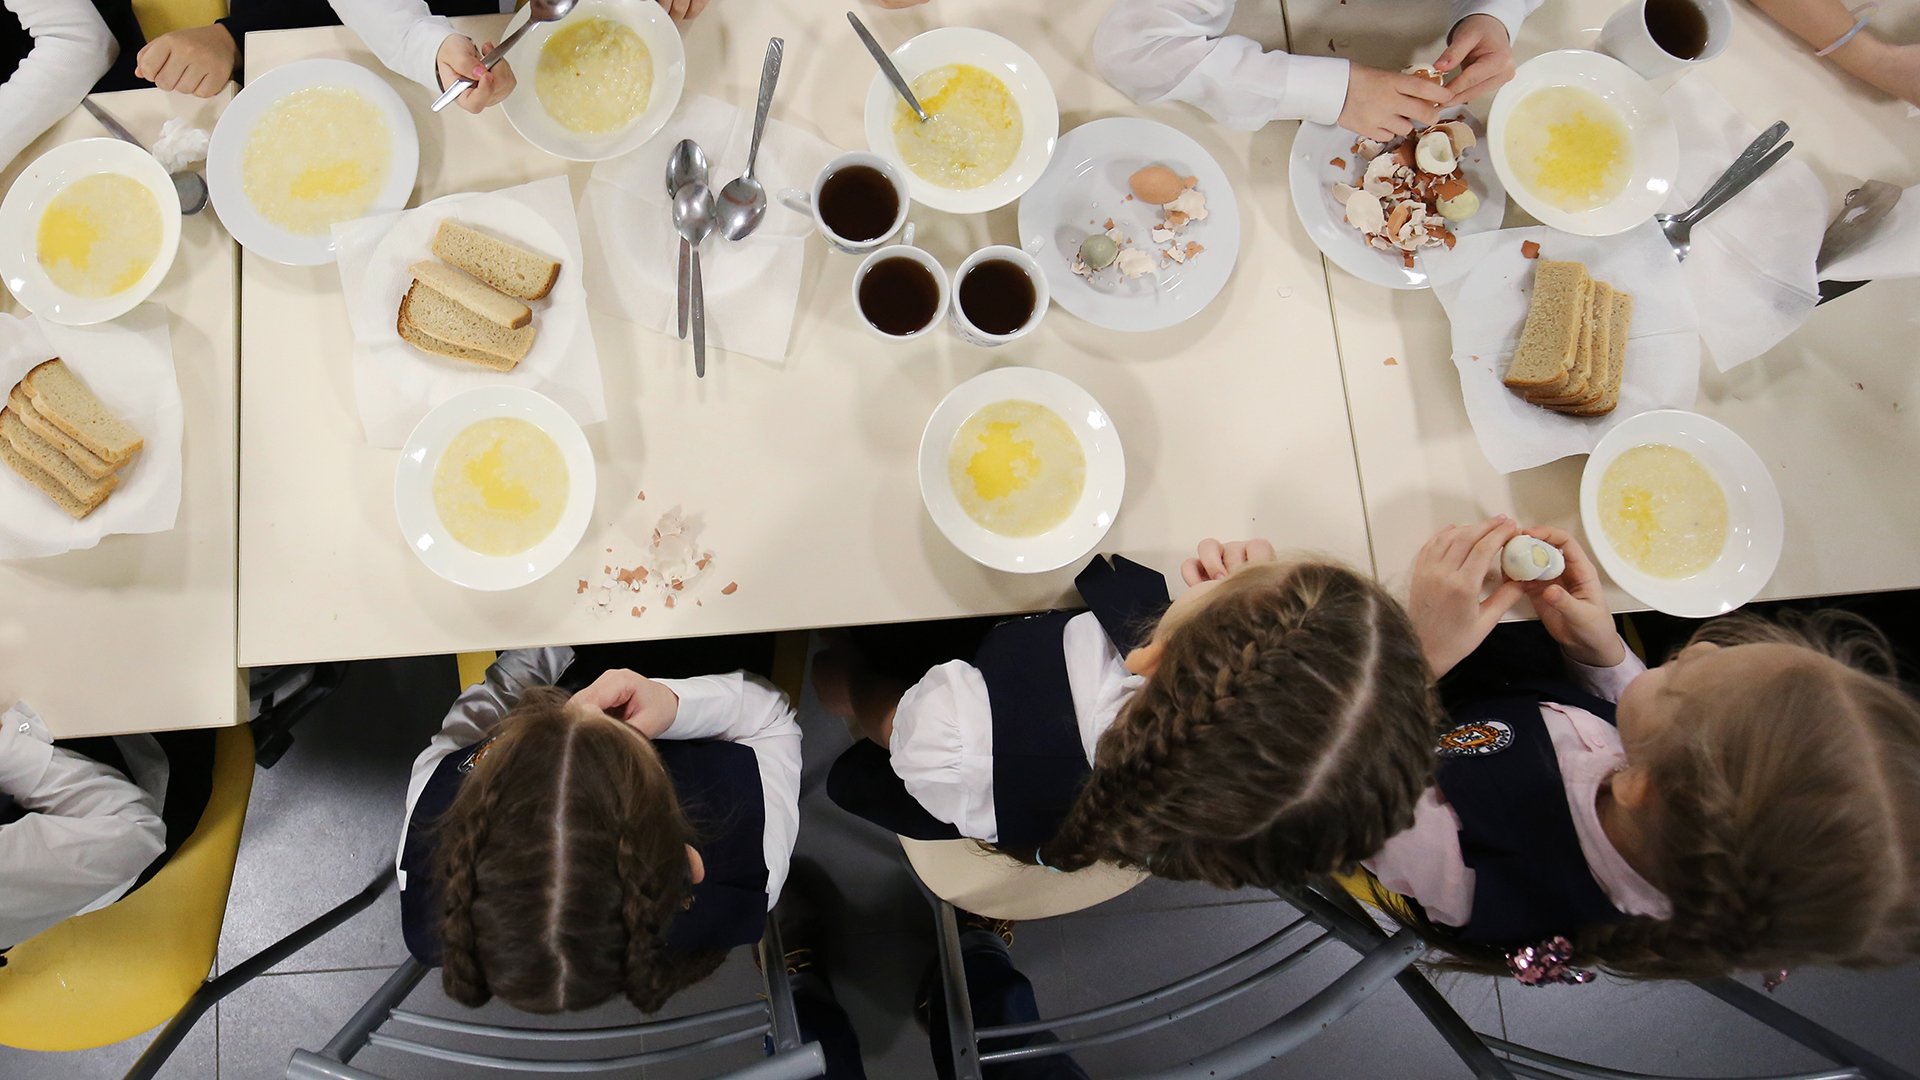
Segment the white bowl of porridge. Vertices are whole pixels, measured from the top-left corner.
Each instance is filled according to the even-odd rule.
[[[999,208],[1019,198],[1039,179],[1052,157],[1059,133],[1059,108],[1047,75],[1030,55],[1006,38],[975,28],[950,27],[924,32],[893,51],[891,57],[931,118],[921,123],[882,75],[876,72],[866,99],[865,124],[869,148],[902,168],[914,202],[952,213],[979,213]]]
[[[512,126],[533,145],[559,157],[579,161],[598,161],[620,156],[645,143],[663,127],[677,108],[684,85],[686,64],[683,42],[671,18],[652,0],[581,0],[564,19],[531,28],[511,55],[518,87],[502,106]],[[524,6],[502,34],[518,28],[529,16]]]

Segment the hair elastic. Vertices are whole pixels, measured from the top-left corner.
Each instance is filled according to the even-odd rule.
[[[1879,6],[1877,2],[1869,2],[1849,10],[1849,14],[1855,15],[1855,21],[1851,28],[1830,44],[1814,53],[1815,57],[1825,57],[1844,46],[1864,29]]]

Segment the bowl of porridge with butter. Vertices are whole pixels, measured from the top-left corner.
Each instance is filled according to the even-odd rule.
[[[1017,199],[1037,181],[1051,159],[1059,134],[1058,104],[1046,74],[1029,54],[1003,37],[975,28],[947,27],[922,33],[890,54],[930,118],[922,122],[877,71],[870,86],[864,112],[869,149],[897,164],[907,176],[912,200],[949,213],[976,213],[996,209]]]
[[[599,161],[625,154],[657,134],[677,107],[685,80],[685,55],[679,32],[661,6],[651,0],[581,0],[564,19],[534,26],[511,55],[519,87],[502,106],[512,126],[534,146],[568,160]],[[504,34],[518,28],[529,16],[524,6]]]
[[[10,188],[0,210],[0,275],[22,305],[51,322],[85,326],[119,317],[143,301],[165,277],[175,258],[180,230],[179,202],[168,175],[149,154],[131,144],[104,138],[64,143],[29,164]]]

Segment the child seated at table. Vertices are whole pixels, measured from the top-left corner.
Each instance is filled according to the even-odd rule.
[[[50,127],[74,109],[89,92],[128,89],[139,85],[133,71],[133,57],[143,40],[129,0],[0,0],[0,165],[9,162]]]
[[[1754,7],[1809,45],[1818,57],[1829,59],[1846,72],[1910,104],[1920,105],[1920,43],[1890,44],[1866,28],[1875,5],[1869,4],[1850,9],[1844,0],[1755,0]]]
[[[970,660],[941,663],[908,685],[904,663],[887,664],[842,646],[817,661],[814,676],[824,706],[856,722],[867,738],[842,755],[829,776],[828,793],[841,807],[908,837],[929,840],[968,837],[1028,862],[1066,871],[1109,860],[1173,877],[1233,886],[1290,882],[1351,865],[1411,822],[1413,802],[1431,782],[1432,746],[1440,715],[1418,642],[1401,607],[1367,576],[1321,560],[1279,561],[1264,540],[1225,546],[1208,540],[1182,570],[1189,589],[1170,604],[1161,574],[1122,558],[1095,560],[1075,581],[1088,612],[1059,612],[1002,622],[987,630]]]
[[[1809,963],[1894,965],[1920,952],[1920,707],[1896,684],[1887,640],[1866,621],[1836,611],[1781,625],[1737,615],[1708,622],[1666,665],[1650,670],[1626,647],[1610,616],[1597,572],[1577,541],[1560,529],[1526,530],[1565,553],[1565,572],[1553,582],[1503,582],[1485,602],[1479,596],[1517,526],[1500,518],[1436,534],[1415,561],[1409,608],[1451,711],[1450,728],[1439,740],[1437,785],[1420,799],[1414,824],[1363,862],[1383,885],[1414,903],[1396,914],[1462,967],[1515,973],[1523,982],[1584,981],[1591,965],[1628,977],[1695,979]],[[1543,656],[1525,656],[1526,626],[1490,630],[1522,595],[1531,596],[1551,643]]]
[[[1430,67],[1452,79],[1444,86],[1418,76],[1372,68],[1342,59],[1264,50],[1258,41],[1226,33],[1237,0],[1116,0],[1093,39],[1093,65],[1109,83],[1143,106],[1176,100],[1192,104],[1228,127],[1253,132],[1273,120],[1300,119],[1341,126],[1363,136],[1384,141],[1434,123],[1443,108],[1489,95],[1513,76],[1511,41],[1525,18],[1542,0],[1454,0],[1447,49]]]
[[[785,695],[745,672],[680,679],[647,679],[623,665],[652,660],[641,646],[525,649],[502,654],[480,683],[459,696],[439,733],[414,764],[399,864],[404,935],[410,952],[424,963],[441,965],[447,996],[476,1007],[493,996],[533,1013],[585,1009],[621,993],[647,1013],[657,1011],[674,993],[711,973],[733,947],[757,942],[787,874],[798,823],[800,732]]]

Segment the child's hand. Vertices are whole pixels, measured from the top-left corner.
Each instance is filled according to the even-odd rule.
[[[1625,660],[1625,648],[1607,606],[1597,570],[1578,542],[1566,530],[1544,527],[1525,530],[1526,534],[1558,547],[1564,555],[1566,569],[1559,579],[1518,583],[1532,600],[1546,630],[1560,645],[1567,658],[1592,667],[1611,667]]]
[[[1437,121],[1441,107],[1453,101],[1448,89],[1430,79],[1351,64],[1346,99],[1338,120],[1341,126],[1364,137],[1384,142],[1409,133],[1416,126],[1428,126]]]
[[[1881,57],[1870,80],[1881,89],[1898,97],[1910,104],[1920,105],[1920,43],[1880,46]]]
[[[572,697],[570,703],[595,708],[631,726],[650,739],[656,738],[670,728],[676,716],[679,699],[672,689],[629,670],[620,669],[607,671]]]
[[[703,11],[708,4],[710,0],[657,0],[673,19],[684,21],[693,19]]]
[[[481,61],[495,49],[492,41],[477,49],[472,39],[455,33],[444,40],[437,53],[437,67],[440,84],[443,90],[464,77],[477,83],[454,100],[463,109],[476,114],[506,98],[515,89],[516,79],[509,63],[503,60],[489,72]]]
[[[1467,102],[1496,90],[1514,77],[1515,68],[1508,29],[1498,18],[1487,14],[1468,15],[1455,25],[1449,37],[1449,46],[1432,68],[1445,75],[1460,69],[1447,88],[1455,102]]]
[[[1515,523],[1502,516],[1481,523],[1447,528],[1432,537],[1416,556],[1407,611],[1435,677],[1443,675],[1468,655],[1485,639],[1501,618],[1524,595],[1518,583],[1506,580],[1483,601],[1480,597],[1485,584],[1500,560],[1503,545],[1520,531]]]
[[[1196,556],[1183,561],[1181,571],[1183,580],[1190,586],[1206,581],[1224,579],[1240,566],[1252,562],[1270,562],[1278,559],[1275,550],[1269,542],[1263,539],[1222,543],[1209,537],[1198,545]]]
[[[238,50],[231,34],[224,26],[214,24],[163,34],[142,48],[137,57],[135,74],[163,90],[180,92],[209,99],[218,94],[232,78]]]

